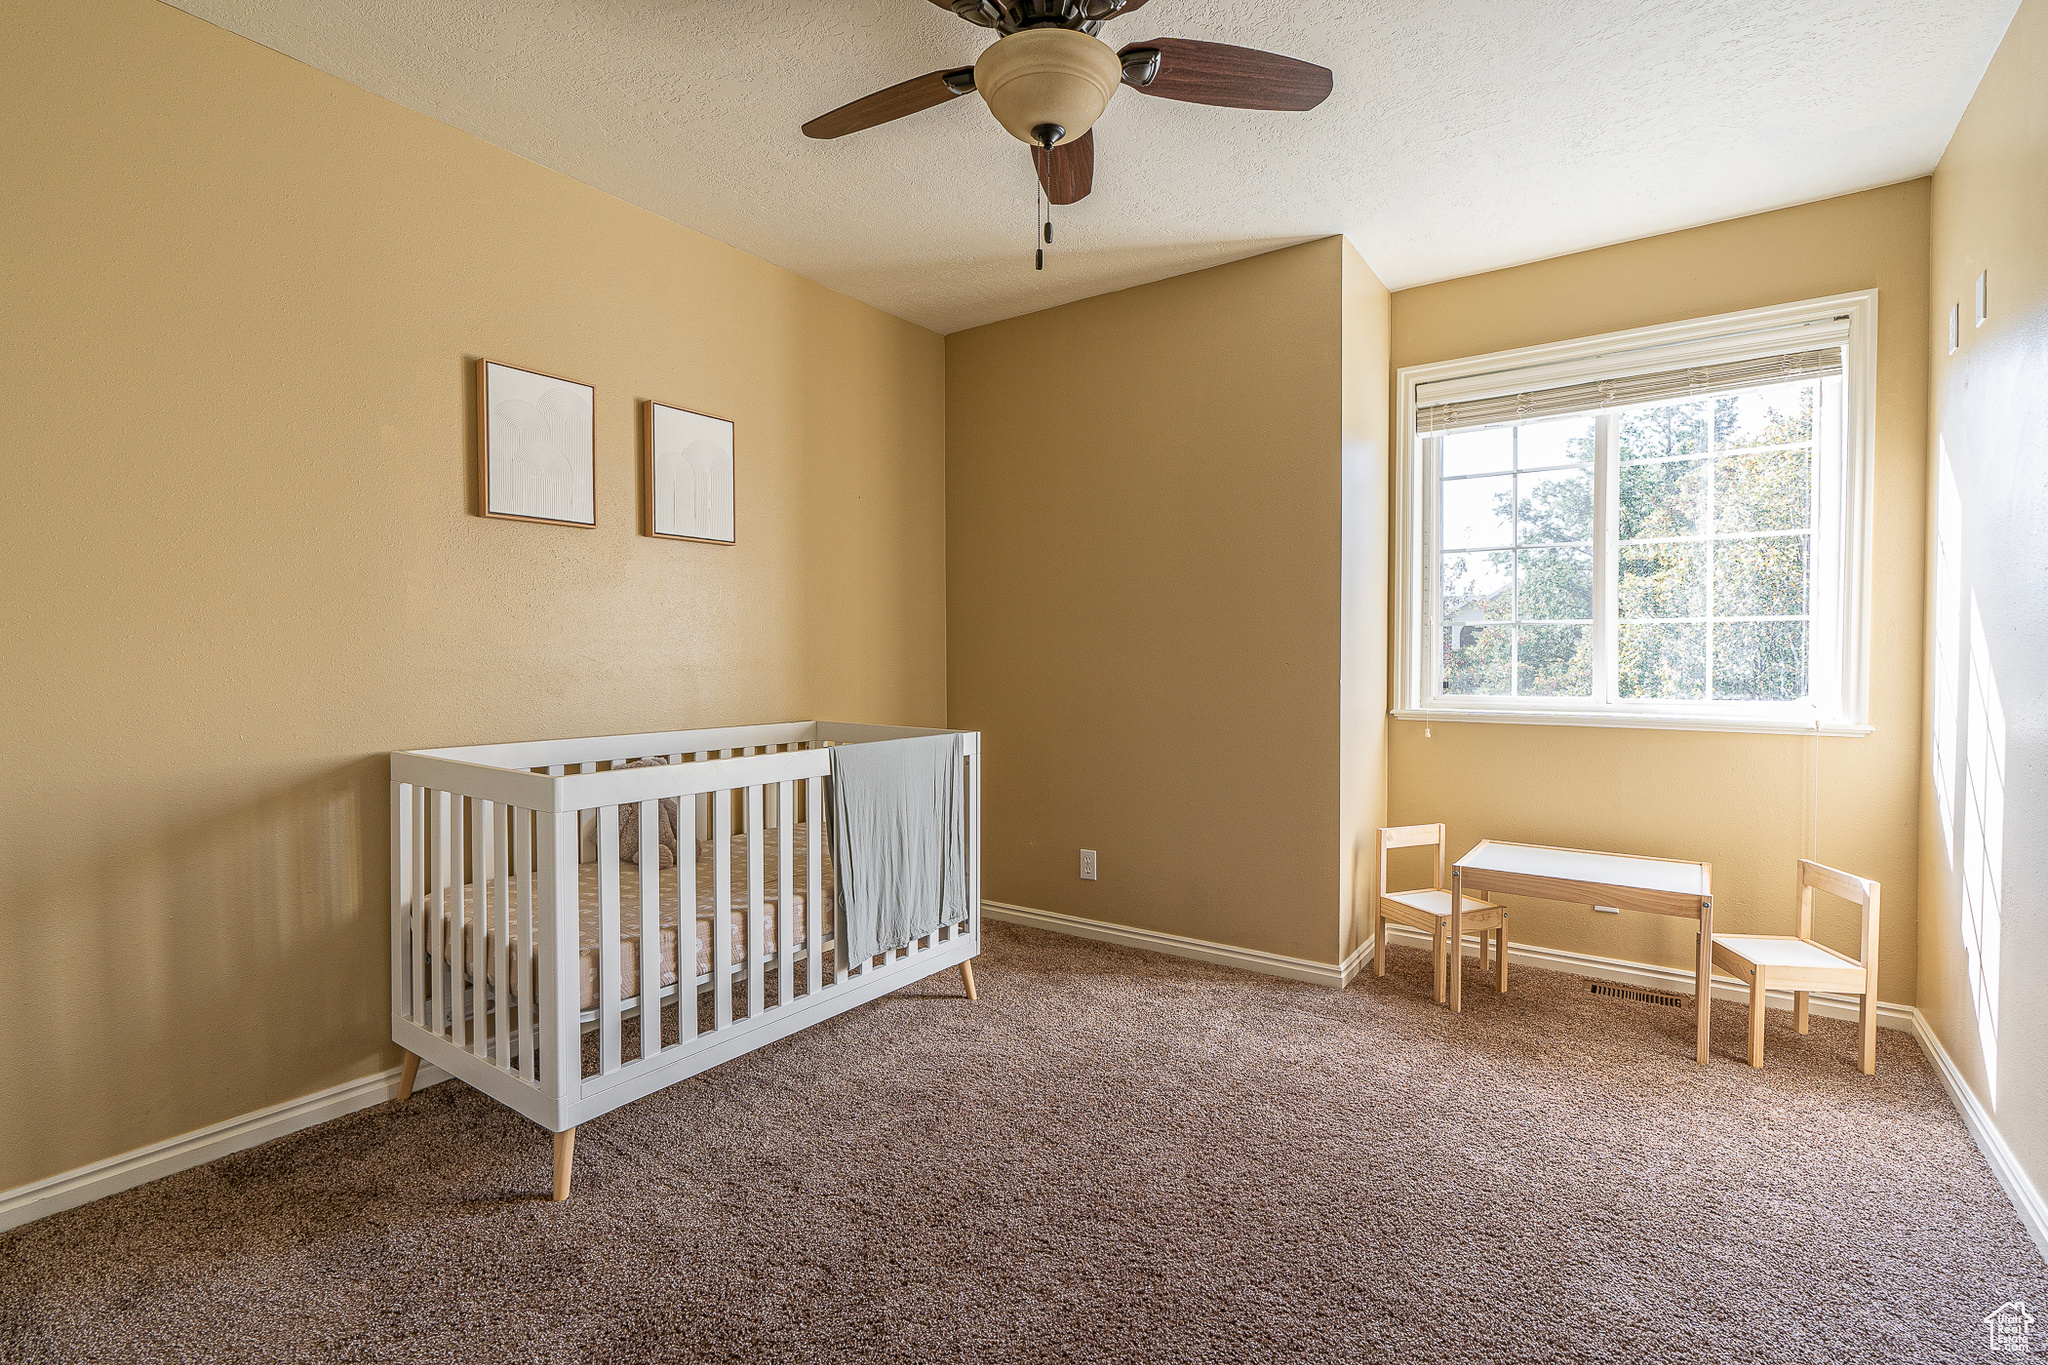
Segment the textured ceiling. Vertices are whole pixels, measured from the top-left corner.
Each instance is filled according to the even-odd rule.
[[[1042,274],[1031,269],[1036,189],[1027,152],[971,97],[830,143],[801,137],[799,124],[845,101],[916,74],[968,64],[992,36],[921,0],[177,0],[186,11],[892,313],[944,333],[1342,231],[1390,287],[1406,287],[1890,183],[1932,170],[2018,0],[1416,0],[1157,0],[1104,31],[1112,46],[1167,35],[1267,48],[1333,68],[1336,93],[1306,115],[1213,109],[1120,91],[1098,125],[1094,194],[1055,216],[1057,239]]]

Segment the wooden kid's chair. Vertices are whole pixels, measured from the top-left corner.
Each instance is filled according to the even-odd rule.
[[[1436,1002],[1444,1003],[1451,962],[1462,960],[1462,943],[1447,943],[1451,904],[1449,891],[1444,888],[1445,860],[1445,826],[1441,823],[1378,829],[1378,872],[1373,969],[1376,976],[1385,976],[1387,920],[1431,932]],[[1481,970],[1488,969],[1490,946],[1497,992],[1505,993],[1505,911],[1503,906],[1465,896],[1463,900],[1463,929],[1479,933]],[[1434,888],[1392,893],[1386,892],[1388,855],[1391,850],[1424,845],[1435,846]]]
[[[1863,1074],[1874,1074],[1879,938],[1879,883],[1802,859],[1798,863],[1798,931],[1797,936],[1713,935],[1713,966],[1750,985],[1749,1062],[1754,1067],[1762,1067],[1766,991],[1772,988],[1793,990],[1795,1029],[1807,1034],[1810,990],[1843,990],[1861,995],[1860,1026],[1860,1061]],[[1858,904],[1862,908],[1861,962],[1817,943],[1811,938],[1812,894],[1816,887]]]

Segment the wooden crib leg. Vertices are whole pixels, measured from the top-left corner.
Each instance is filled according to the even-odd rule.
[[[401,1103],[408,1100],[413,1091],[421,1058],[407,1050],[402,1064],[396,1100]]]
[[[553,1200],[558,1203],[569,1199],[576,1129],[572,1127],[554,1135],[554,1173]]]
[[[978,1001],[978,994],[972,969],[971,962],[963,961],[960,966],[966,993],[969,1001]]]

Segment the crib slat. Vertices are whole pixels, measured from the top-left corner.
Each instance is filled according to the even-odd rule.
[[[731,878],[732,794],[729,790],[712,793],[712,864],[714,909],[710,928],[711,950],[711,987],[713,998],[713,1029],[720,1032],[732,1023],[730,974],[732,969],[730,932]]]
[[[691,812],[678,811],[677,887],[679,916],[677,930],[677,1003],[679,1045],[690,1041],[697,1034],[696,957],[696,935],[698,895],[697,860],[700,840],[697,830],[698,798],[691,797]]]
[[[537,875],[533,857],[533,812],[516,808],[513,813],[513,853],[519,890],[519,923],[516,953],[509,942],[505,980],[516,985],[519,1021],[524,1035],[520,1052],[519,1074],[538,1085],[540,1079],[537,1061],[539,1044],[537,987],[534,977],[535,943],[535,908]]]
[[[394,1013],[410,1019],[410,977],[409,942],[417,936],[412,891],[412,828],[410,818],[412,785],[393,780],[390,784],[391,912],[391,970],[390,997]]]
[[[492,837],[495,823],[493,802],[473,798],[469,804],[471,820],[471,882],[465,951],[456,955],[469,981],[470,1016],[467,1045],[473,1056],[489,1055],[487,995],[485,978],[486,936],[491,910],[490,870],[492,866]]]
[[[450,1040],[459,1048],[468,1046],[469,1013],[465,977],[466,965],[464,944],[465,922],[462,917],[468,905],[470,894],[468,879],[470,864],[468,853],[471,843],[471,804],[468,798],[457,793],[452,807],[454,828],[452,851],[454,883],[450,910],[455,919],[450,931],[451,941],[447,955],[452,981],[448,996],[451,1011]]]
[[[494,978],[495,984],[489,987],[494,1058],[498,1068],[509,1073],[512,1069],[510,988],[512,979],[508,972],[511,919],[511,828],[515,813],[511,806],[501,806],[497,812],[493,837],[493,916],[491,930],[484,939],[489,962],[474,973],[480,990]]]
[[[781,818],[776,825],[778,857],[777,895],[778,1002],[782,1007],[792,1003],[794,997],[795,923],[796,876],[794,866],[793,821]],[[789,811],[793,781],[782,781],[773,789],[777,813]]]
[[[537,960],[539,979],[536,1007],[546,1042],[539,1056],[540,1085],[545,1095],[571,1099],[580,1093],[581,1056],[578,1009],[580,968],[578,887],[580,844],[578,811],[538,813],[537,839],[539,898],[536,906]]]
[[[445,956],[438,940],[445,897],[446,872],[444,868],[448,794],[435,789],[429,795],[427,814],[427,884],[424,910],[423,937],[424,972],[420,985],[422,1000],[421,1026],[438,1035],[444,994],[435,978]]]
[[[661,879],[658,802],[651,800],[638,802],[639,840],[639,916],[640,975],[639,990],[640,1014],[640,1058],[649,1058],[661,1050],[662,1012],[660,999],[662,968],[659,921],[659,899]]]
[[[763,903],[765,896],[764,842],[761,822],[764,788],[759,784],[752,784],[745,788],[745,809],[747,825],[747,906],[746,915],[747,967],[747,1017],[751,1020],[759,1017],[764,1007],[765,936],[763,932]]]
[[[417,1025],[426,1027],[426,991],[427,985],[426,952],[428,929],[427,919],[431,894],[429,884],[429,789],[415,785],[408,806],[407,819],[413,830],[412,849],[414,894],[411,921],[411,969],[409,985],[408,1018]]]
[[[451,916],[459,913],[459,900],[451,908],[450,895],[460,896],[459,842],[456,832],[457,799],[452,792],[437,792],[436,884],[437,888],[435,921],[431,928],[432,977],[431,988],[433,999],[431,1018],[432,1031],[438,1036],[448,1036],[452,1012],[449,1004],[448,965]]]
[[[806,988],[809,995],[816,996],[822,987],[823,942],[821,889],[822,827],[820,819],[822,779],[814,777],[805,780],[804,814],[806,823],[805,893],[807,949]]]
[[[617,805],[597,807],[597,867],[600,905],[597,1001],[599,1016],[599,1072],[608,1075],[621,1065],[620,944],[619,834]]]

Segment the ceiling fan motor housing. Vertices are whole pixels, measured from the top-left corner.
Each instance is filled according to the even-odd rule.
[[[981,54],[974,67],[974,84],[997,119],[1012,136],[1034,146],[1041,142],[1035,130],[1047,124],[1064,129],[1064,141],[1073,142],[1083,136],[1100,116],[1124,76],[1121,60],[1108,45],[1088,34],[1071,29],[1046,27],[1023,30],[1003,37]]]

